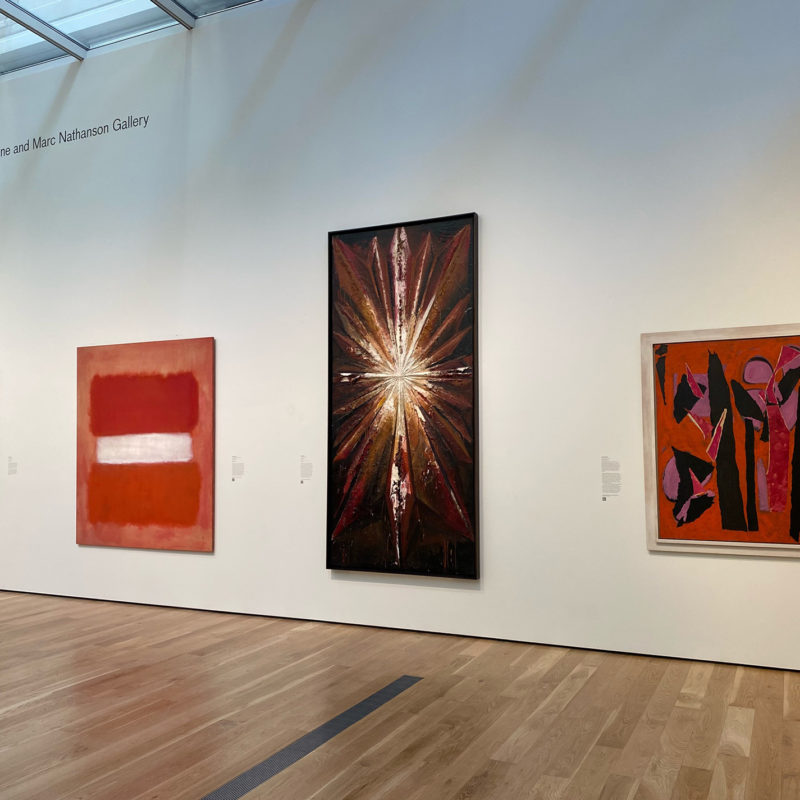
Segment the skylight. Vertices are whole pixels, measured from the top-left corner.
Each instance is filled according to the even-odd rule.
[[[176,24],[191,28],[198,17],[254,1],[251,0],[162,0],[0,0],[0,75],[61,57],[83,58],[89,50],[138,35]]]

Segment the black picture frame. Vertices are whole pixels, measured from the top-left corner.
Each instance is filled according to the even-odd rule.
[[[477,290],[478,225],[475,213],[329,232],[328,417],[326,567],[336,569],[474,579],[479,577],[478,539]]]

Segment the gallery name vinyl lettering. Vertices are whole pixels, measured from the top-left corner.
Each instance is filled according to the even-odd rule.
[[[150,121],[150,115],[137,115],[129,114],[124,117],[116,117],[111,122],[83,128],[63,129],[53,135],[29,137],[23,142],[7,146],[0,146],[0,158],[4,158],[31,152],[49,149],[58,145],[89,139],[114,133],[124,132],[135,128],[146,129]]]

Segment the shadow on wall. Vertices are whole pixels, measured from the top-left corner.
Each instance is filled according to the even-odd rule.
[[[502,102],[506,109],[510,110],[524,103],[529,97],[534,86],[541,81],[549,65],[558,55],[565,45],[592,0],[567,0],[558,5],[548,25],[544,27],[531,45],[529,59],[519,70],[514,80],[509,83],[506,91],[502,97]]]
[[[404,2],[387,6],[382,12],[381,21],[382,35],[364,38],[355,46],[343,51],[341,59],[320,75],[316,93],[307,105],[302,117],[285,131],[286,142],[281,145],[281,152],[299,151],[307,141],[318,135],[317,120],[336,104],[338,96],[347,90],[360,73],[379,59],[380,54],[390,48],[390,39],[402,41],[417,22],[421,13],[429,6],[429,0],[404,0]],[[210,156],[209,163],[216,163],[227,155],[228,142],[239,139],[254,111],[262,107],[266,96],[280,76],[280,72],[317,0],[299,0],[277,41],[276,46],[269,52],[258,74],[253,77],[250,89],[242,101],[237,112],[232,115],[230,133],[218,143],[218,151]],[[283,165],[295,162],[284,156]]]
[[[78,77],[81,62],[76,61],[65,67],[63,79],[48,107],[48,112],[42,121],[39,129],[43,132],[48,131],[55,127]],[[17,160],[19,165],[8,190],[2,193],[8,203],[14,202],[18,206],[20,196],[24,187],[31,184],[32,180],[40,169],[44,167],[44,160],[36,158],[25,158]]]
[[[497,134],[496,119],[512,120],[521,111],[530,110],[534,91],[545,80],[553,64],[566,48],[592,5],[591,0],[557,0],[549,19],[532,31],[531,44],[526,48],[528,56],[519,66],[495,98],[493,109],[488,109],[476,126],[474,135],[479,147],[489,150],[496,148]],[[669,3],[653,4],[652,8],[640,10],[634,15],[632,9],[618,10],[619,20],[609,15],[608,29],[591,31],[591,36],[595,46],[602,48],[606,44],[611,63],[597,64],[592,62],[592,53],[597,54],[597,49],[583,54],[586,60],[584,66],[587,78],[599,74],[633,74],[644,60],[652,60],[654,53],[662,51],[675,35],[692,23],[692,5],[686,0],[674,0]],[[656,18],[652,25],[644,24],[644,17]],[[658,37],[649,34],[654,29],[658,31]]]
[[[268,95],[275,83],[300,34],[311,11],[317,0],[299,0],[292,11],[281,34],[276,38],[276,44],[267,54],[259,73],[252,78],[249,90],[237,110],[231,117],[230,132],[226,138],[220,140],[217,151],[210,155],[209,162],[213,164],[224,158],[230,142],[238,139],[254,111],[262,107],[264,98]]]

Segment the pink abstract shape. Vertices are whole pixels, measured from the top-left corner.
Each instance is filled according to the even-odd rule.
[[[693,394],[698,398],[702,397],[703,392],[697,382],[688,365],[689,364],[685,364],[687,380],[690,388]]]
[[[676,463],[676,459],[673,457],[668,462],[665,468],[662,480],[662,486],[665,496],[673,502],[677,500],[680,478]]]
[[[708,439],[712,432],[712,427],[709,420],[698,415],[693,411],[686,412],[694,423],[700,430],[704,439]]]
[[[776,405],[782,401],[779,390],[777,388],[776,374],[774,373],[770,378],[765,391],[765,396],[767,403]]]
[[[798,393],[794,390],[785,402],[779,406],[781,414],[787,429],[791,431],[794,427],[797,421],[798,407]]]
[[[759,504],[759,510],[764,511],[769,511],[769,507],[767,483],[766,471],[762,460],[758,459],[756,467]]]
[[[705,484],[710,478],[710,473],[704,481],[700,481],[696,476],[690,468],[689,472],[691,477],[693,490],[692,491],[694,496],[698,495],[703,493],[703,488]]]
[[[748,393],[752,399],[756,402],[760,409],[763,414],[766,409],[766,403],[765,394],[764,390],[760,389],[749,389]]]
[[[708,392],[704,392],[706,393],[700,398],[696,402],[692,409],[692,413],[699,417],[710,418],[710,401]]]
[[[710,402],[708,390],[703,390],[702,386],[708,386],[708,378],[707,373],[694,373],[692,376],[697,389],[700,391],[700,395],[696,394],[697,400],[691,410],[696,417],[701,417],[710,418]]]
[[[705,488],[711,479],[712,473],[710,472],[704,479],[699,481],[699,486],[703,489]],[[710,496],[714,496],[714,492],[703,491]]]
[[[793,346],[783,345],[777,364],[774,372],[781,370],[787,371],[788,369],[792,369],[800,365],[800,350]]]
[[[727,409],[725,409],[722,414],[714,430],[711,441],[706,450],[707,453],[712,460],[716,461],[721,440],[723,428],[727,417]]]
[[[743,374],[743,378],[747,383],[754,384],[766,383],[772,377],[773,370],[770,364],[764,360],[759,358],[749,360],[744,368]]]
[[[769,446],[769,462],[766,475],[769,505],[771,511],[781,512],[785,510],[786,506],[788,490],[788,475],[790,436],[778,406],[770,404],[767,408],[767,415],[770,435]]]

